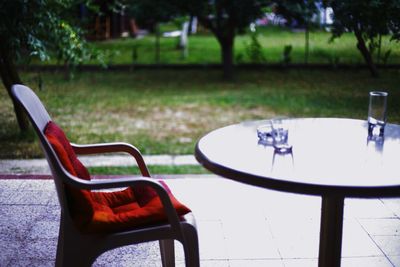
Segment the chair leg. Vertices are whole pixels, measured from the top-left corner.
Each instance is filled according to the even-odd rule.
[[[59,233],[57,246],[56,259],[55,266],[60,266],[64,265],[62,264],[64,256],[64,250],[63,252],[64,244],[64,236],[63,227],[62,223],[60,224]]]
[[[166,240],[159,240],[160,250],[161,258],[163,267],[174,267],[175,265],[175,257],[174,244],[174,240],[172,239],[168,239]]]
[[[73,233],[73,231],[68,231],[68,227],[66,228],[63,227],[63,223],[61,223],[59,233],[57,248],[56,262],[55,266],[60,267],[67,267],[71,266],[78,267],[90,267],[96,259],[97,255],[96,251],[90,249],[92,246],[90,240],[80,238],[80,237]]]
[[[185,263],[186,267],[199,267],[200,265],[199,248],[197,231],[195,227],[187,225],[184,230],[185,235],[185,239],[183,243],[184,252],[185,256]]]
[[[73,244],[69,243],[70,244],[64,243],[64,253],[61,266],[66,267],[72,266],[77,267],[91,267],[95,260],[97,255],[94,255],[93,252],[87,249],[92,245],[89,243],[77,245],[79,244],[75,241]]]

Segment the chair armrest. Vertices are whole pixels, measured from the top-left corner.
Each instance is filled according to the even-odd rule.
[[[115,142],[113,143],[105,143],[91,144],[79,145],[71,143],[72,148],[73,148],[75,153],[79,155],[87,155],[92,154],[107,153],[124,152],[129,154],[134,157],[137,163],[142,175],[146,177],[151,177],[148,169],[143,157],[138,149],[134,146],[130,144],[121,142]]]
[[[169,222],[176,233],[180,233],[183,238],[183,232],[180,225],[180,220],[176,211],[167,192],[160,182],[154,179],[146,177],[138,177],[132,178],[126,177],[110,179],[94,180],[86,180],[80,179],[68,173],[64,173],[63,179],[66,183],[79,189],[94,190],[117,188],[133,186],[149,186],[153,188],[156,192],[160,199]]]

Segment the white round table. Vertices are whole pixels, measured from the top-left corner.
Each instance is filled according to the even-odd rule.
[[[289,142],[292,146],[292,153],[286,154],[275,153],[273,146],[266,144],[260,144],[255,129],[266,121],[253,121],[232,125],[215,130],[202,137],[197,143],[195,153],[196,159],[206,168],[212,172],[227,178],[251,185],[287,192],[322,196],[322,201],[319,257],[319,267],[340,266],[341,254],[344,197],[363,197],[363,198],[400,196],[400,125],[386,124],[384,139],[373,141],[368,138],[368,126],[366,121],[351,119],[325,118],[287,119],[286,121],[289,126]]]

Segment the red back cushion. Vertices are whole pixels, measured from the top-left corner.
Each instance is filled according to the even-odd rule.
[[[82,163],[78,159],[69,141],[66,136],[62,130],[57,124],[53,122],[49,122],[45,130],[45,135],[49,140],[56,152],[59,157],[65,157],[64,161],[62,162],[65,168],[71,173],[75,172],[75,176],[86,180],[90,180],[90,175],[88,171]],[[70,169],[69,169],[64,165],[68,160],[71,164],[71,166],[68,165]],[[56,142],[60,144],[62,148],[54,148],[55,144],[57,146]]]
[[[53,122],[49,122],[44,131],[45,135],[55,151],[64,168],[71,174],[78,177],[86,180],[90,180],[90,175],[88,171],[78,159],[74,151],[64,133],[59,127],[58,125]],[[77,189],[71,186],[67,186],[67,196],[69,197],[71,213],[74,218],[78,218],[79,224],[85,224],[89,223],[94,213],[91,194],[89,190],[83,190]]]

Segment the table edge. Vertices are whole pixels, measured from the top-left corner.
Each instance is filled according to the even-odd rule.
[[[246,184],[273,190],[293,193],[320,196],[337,196],[346,197],[365,198],[388,197],[400,197],[400,184],[395,186],[343,186],[325,185],[311,184],[289,181],[278,180],[273,178],[250,174],[229,168],[212,161],[200,150],[199,145],[200,141],[208,134],[219,129],[235,125],[240,125],[238,124],[233,124],[218,128],[211,131],[199,139],[196,144],[194,155],[197,161],[206,169],[213,173],[228,179]],[[355,119],[354,120],[362,121],[363,120]],[[301,119],[308,119],[306,118],[298,118]]]

